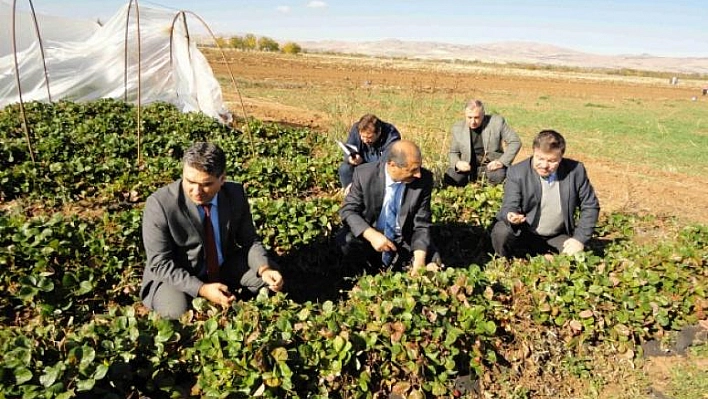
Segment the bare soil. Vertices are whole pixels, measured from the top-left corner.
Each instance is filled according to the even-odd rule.
[[[696,95],[696,88],[689,84],[682,86],[668,86],[664,79],[605,75],[594,73],[562,72],[527,70],[466,64],[317,55],[287,56],[255,52],[230,52],[227,57],[231,71],[238,80],[252,82],[266,82],[277,87],[291,87],[295,90],[311,90],[315,96],[318,90],[337,90],[355,86],[397,88],[416,91],[435,90],[481,97],[490,101],[510,95],[534,102],[539,96],[577,97],[588,101],[633,99],[649,101],[683,99]],[[708,212],[703,211],[708,203],[708,177],[698,177],[662,171],[648,166],[636,165],[630,168],[606,159],[596,159],[581,155],[576,157],[586,164],[604,212],[623,211],[661,216],[675,217],[685,222],[708,223]],[[273,99],[244,97],[243,101],[247,113],[256,118],[326,130],[332,123],[324,113],[279,103]],[[242,114],[241,104],[231,83],[226,65],[219,56],[212,54],[210,58],[215,74],[229,82],[224,85],[225,99],[236,115]],[[527,149],[517,159],[529,154]]]
[[[666,85],[663,79],[615,76],[589,73],[539,71],[463,64],[318,55],[286,56],[265,53],[231,52],[228,56],[228,67],[238,80],[252,84],[266,83],[274,87],[311,91],[315,96],[318,91],[344,90],[359,86],[363,88],[397,88],[414,92],[440,90],[453,94],[460,93],[492,101],[512,95],[533,102],[540,96],[576,97],[588,101],[635,99],[649,101],[683,99],[696,95],[696,85],[691,83],[679,87]],[[598,159],[580,154],[577,158],[585,163],[602,205],[604,212],[623,211],[674,218],[687,223],[708,223],[708,212],[703,211],[708,203],[708,177],[699,177],[667,172],[645,165],[625,166],[607,159]],[[232,84],[224,83],[224,99],[236,115],[243,115],[242,104],[248,115],[263,120],[307,127],[326,132],[333,123],[325,113],[282,103],[270,98],[238,97]],[[626,375],[606,385],[598,397],[659,397],[669,383],[672,368],[697,361],[675,356],[648,359],[643,368],[644,381],[638,380],[636,374]],[[219,55],[208,53],[215,75],[230,83],[229,70]],[[571,391],[586,388],[582,382],[565,381]],[[524,148],[518,159],[530,155],[528,148]],[[655,232],[653,239],[667,232]],[[703,359],[698,361],[701,367],[706,363]]]

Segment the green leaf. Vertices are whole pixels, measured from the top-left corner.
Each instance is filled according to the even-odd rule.
[[[108,372],[109,370],[109,366],[105,364],[102,363],[97,366],[96,370],[92,376],[94,380],[100,380],[104,378]]]
[[[218,321],[213,318],[209,318],[204,324],[205,336],[209,336],[215,333],[218,328]]]
[[[31,301],[34,297],[39,291],[36,287],[32,286],[25,285],[20,288],[18,295],[21,298],[26,301]]]
[[[65,392],[59,393],[56,397],[55,399],[70,399],[74,397],[75,397],[75,393],[73,389],[70,389]]]
[[[442,384],[436,381],[432,382],[432,394],[437,396],[441,396],[446,395],[447,391],[446,387]]]
[[[32,373],[28,368],[23,367],[15,369],[14,374],[17,385],[21,385],[29,381],[33,378],[33,374]]]
[[[494,335],[496,331],[496,325],[494,321],[492,320],[487,320],[485,324],[485,333],[487,333],[489,335]]]
[[[369,390],[369,384],[371,379],[370,375],[368,371],[362,371],[359,375],[358,384],[360,389],[364,392],[368,392]]]
[[[92,378],[87,378],[89,379],[82,380],[78,380],[77,383],[77,390],[81,392],[83,391],[87,391],[91,390],[95,386],[95,382],[97,382]]]
[[[333,341],[333,346],[336,353],[337,353],[341,352],[344,347],[345,343],[345,340],[339,335],[335,337]]]
[[[46,367],[43,375],[40,376],[40,383],[46,388],[50,387],[56,381],[59,376],[61,369],[56,366],[61,365],[60,363],[52,367]]]
[[[81,349],[82,352],[79,367],[79,371],[83,372],[90,366],[93,364],[95,358],[96,352],[93,348],[87,345],[83,345]]]
[[[93,284],[89,281],[88,280],[84,280],[80,282],[78,291],[76,289],[75,295],[79,296],[84,295],[88,293],[93,292],[94,288]]]
[[[172,326],[172,324],[168,322],[169,323],[162,323],[159,325],[157,334],[155,337],[155,343],[163,343],[169,341],[172,337],[174,332]]]
[[[333,311],[334,310],[334,306],[333,302],[328,300],[329,301],[325,301],[322,305],[322,310],[325,312],[329,313]]]
[[[299,311],[297,315],[299,321],[306,321],[310,315],[310,309],[306,307],[305,307]]]
[[[288,357],[288,353],[286,349],[283,347],[277,347],[271,351],[271,356],[278,362],[283,362],[287,361]]]
[[[78,280],[73,272],[69,272],[67,271],[62,278],[62,285],[67,289],[72,289],[74,285],[76,285],[78,281]]]

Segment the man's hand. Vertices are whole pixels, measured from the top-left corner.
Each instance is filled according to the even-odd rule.
[[[507,219],[511,224],[516,225],[523,223],[527,220],[526,219],[525,215],[518,213],[512,212],[508,212],[507,215]]]
[[[471,166],[469,162],[464,161],[460,160],[455,163],[455,168],[458,172],[462,172],[463,173],[468,172],[471,170]]]
[[[350,183],[345,187],[343,191],[343,195],[346,197],[349,193],[350,192],[352,183]]]
[[[235,299],[235,296],[230,293],[227,286],[221,283],[206,283],[201,286],[198,292],[198,295],[205,298],[211,302],[225,307],[229,306]]]
[[[275,292],[280,292],[283,286],[284,282],[283,278],[279,271],[267,267],[260,273],[263,281],[267,284],[269,289]]]
[[[427,252],[422,250],[414,250],[413,253],[413,260],[411,270],[411,274],[413,275],[417,274],[417,271],[425,267],[425,261],[427,254]]]
[[[420,250],[415,250],[413,260],[410,271],[411,276],[417,276],[419,273],[427,271],[428,272],[436,272],[440,270],[441,266],[434,262],[430,262],[425,265],[425,260],[427,256],[427,252]]]
[[[576,253],[580,252],[584,250],[584,244],[577,240],[573,238],[569,238],[563,242],[563,249],[562,253],[565,254],[572,255]]]
[[[351,165],[356,166],[361,164],[362,162],[363,164],[363,159],[359,154],[355,154],[348,157],[348,161]]]
[[[497,160],[495,160],[490,162],[486,165],[486,169],[489,171],[492,171],[497,170],[503,167],[504,166],[503,163]]]
[[[363,236],[372,246],[377,252],[392,251],[396,251],[396,247],[394,243],[390,240],[383,234],[377,230],[371,227],[364,231]]]
[[[410,274],[411,276],[415,276],[419,275],[422,271],[428,272],[432,272],[434,273],[439,271],[442,267],[436,263],[435,262],[431,262],[423,266],[425,267],[421,266],[415,267],[416,266],[411,267]]]

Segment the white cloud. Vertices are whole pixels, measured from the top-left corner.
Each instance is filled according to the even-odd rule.
[[[288,6],[279,6],[276,8],[278,12],[285,13],[289,13],[291,10],[292,9]]]
[[[317,0],[311,0],[307,5],[307,7],[314,8],[322,8],[327,7],[327,3],[323,1]]]

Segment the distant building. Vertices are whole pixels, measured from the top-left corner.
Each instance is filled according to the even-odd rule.
[[[672,76],[674,77],[671,77],[670,82],[671,85],[677,85],[679,80],[680,79],[676,76]]]

